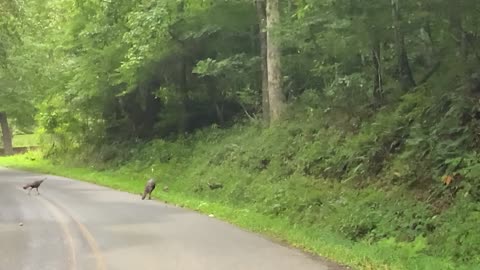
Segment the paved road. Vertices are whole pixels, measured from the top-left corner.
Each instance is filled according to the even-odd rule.
[[[279,245],[254,234],[243,231],[231,225],[200,214],[154,201],[141,201],[138,196],[90,184],[50,175],[40,188],[40,194],[28,196],[21,186],[28,182],[43,178],[39,175],[0,168],[0,270],[154,270],[257,270],[328,270],[341,268],[325,262],[296,250]]]

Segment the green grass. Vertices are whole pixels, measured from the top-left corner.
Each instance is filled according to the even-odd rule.
[[[38,146],[38,135],[34,134],[22,134],[18,135],[14,135],[12,141],[14,147],[27,147]],[[0,141],[0,148],[3,147],[3,142]]]
[[[340,263],[351,266],[355,269],[420,269],[424,270],[455,269],[476,269],[466,265],[460,266],[453,263],[448,259],[429,256],[422,252],[425,248],[425,241],[422,237],[408,243],[400,243],[387,239],[375,242],[363,241],[352,241],[339,234],[334,232],[325,224],[314,224],[302,221],[293,222],[287,213],[275,215],[261,210],[265,205],[261,207],[254,203],[240,203],[236,204],[223,199],[219,200],[216,194],[212,192],[208,195],[199,195],[187,188],[192,185],[178,180],[175,182],[163,180],[177,169],[169,168],[164,164],[157,164],[156,170],[162,171],[165,177],[159,177],[161,187],[163,181],[171,186],[170,192],[163,192],[160,187],[153,196],[157,199],[209,214],[213,214],[218,218],[237,225],[251,231],[261,233],[275,239],[282,241]],[[121,166],[116,169],[104,169],[100,171],[92,168],[69,166],[51,162],[41,158],[39,152],[16,156],[0,158],[0,165],[9,167],[59,175],[90,182],[137,194],[142,191],[146,176],[150,174],[147,170],[139,170],[133,163]],[[326,186],[325,190],[336,192],[335,187]],[[188,173],[176,171],[185,178]],[[348,190],[342,188],[341,193],[345,194]],[[339,227],[343,224],[335,224]],[[195,170],[198,176],[199,171]]]

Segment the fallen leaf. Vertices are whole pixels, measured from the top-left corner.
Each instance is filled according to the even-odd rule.
[[[443,183],[448,186],[449,185],[450,185],[453,179],[454,178],[450,175],[447,175],[443,177]]]

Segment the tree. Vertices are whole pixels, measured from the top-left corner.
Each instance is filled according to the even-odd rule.
[[[12,105],[10,97],[14,96],[11,90],[11,76],[12,74],[9,69],[10,67],[10,52],[18,42],[17,23],[14,15],[17,15],[18,9],[15,2],[11,1],[6,1],[1,3],[0,4],[0,96],[1,100],[0,107],[0,125],[2,133],[2,138],[4,153],[5,155],[9,155],[13,154],[12,137],[11,130],[9,126],[7,115],[7,111]]]
[[[4,153],[6,155],[12,155],[13,153],[12,137],[10,128],[8,123],[7,114],[4,112],[0,112],[0,123],[2,131],[2,138]]]
[[[267,37],[267,56],[268,90],[270,114],[270,122],[274,122],[279,120],[285,107],[285,98],[282,89],[281,57],[280,43],[279,42],[278,36],[275,35],[275,31],[280,24],[280,19],[279,0],[266,0],[266,15]]]
[[[268,123],[269,121],[269,114],[270,106],[269,108],[268,79],[268,72],[267,49],[267,44],[266,21],[266,9],[265,0],[255,0],[259,27],[259,35],[260,51],[261,67],[262,79],[261,77],[262,85],[262,112],[264,121]]]
[[[374,67],[373,80],[374,81],[373,86],[373,101],[375,108],[379,107],[383,100],[384,89],[383,88],[384,83],[383,82],[382,57],[381,50],[381,44],[375,37],[372,41],[372,62]]]
[[[408,90],[416,85],[410,66],[407,51],[405,45],[405,38],[402,25],[402,18],[399,3],[400,0],[391,0],[392,10],[393,23],[395,36],[395,48],[397,60],[398,79],[403,90]]]
[[[107,1],[51,0],[47,5],[37,0],[26,0],[23,8],[29,15],[22,18],[32,30],[22,26],[20,43],[15,43],[10,34],[8,39],[0,37],[0,53],[8,52],[9,75],[2,69],[0,106],[7,103],[16,105],[3,110],[8,116],[13,130],[17,129],[19,114],[13,110],[20,100],[29,101],[33,95],[44,93],[35,107],[26,102],[22,109],[39,107],[39,125],[50,132],[67,137],[78,145],[94,142],[98,143],[180,135],[213,125],[224,128],[260,114],[269,124],[279,120],[288,103],[295,109],[335,108],[351,120],[365,119],[376,114],[364,108],[392,107],[411,86],[456,81],[457,73],[468,79],[478,65],[479,39],[477,16],[478,2],[463,0],[459,4],[436,0],[414,1],[410,0],[372,1],[367,2],[346,0],[328,1],[306,0],[290,1],[270,0],[200,1],[196,0],[134,1],[123,0]]]
[[[13,154],[12,136],[15,131],[31,132],[34,128],[35,122],[34,118],[37,111],[35,103],[43,98],[42,93],[44,88],[49,88],[53,78],[49,72],[53,65],[49,59],[53,59],[51,49],[46,45],[54,40],[46,38],[45,33],[51,26],[47,20],[43,8],[58,4],[54,2],[46,5],[40,1],[32,0],[25,1],[0,1],[0,123],[5,154]],[[55,16],[48,16],[49,19]]]

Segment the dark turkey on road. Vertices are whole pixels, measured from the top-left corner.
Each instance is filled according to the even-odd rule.
[[[39,194],[40,194],[38,189],[40,185],[44,182],[45,179],[46,181],[46,178],[43,179],[34,181],[34,182],[24,185],[23,188],[24,189],[30,188],[28,192],[29,196],[30,194],[30,193],[32,189],[36,189],[38,195]]]

